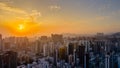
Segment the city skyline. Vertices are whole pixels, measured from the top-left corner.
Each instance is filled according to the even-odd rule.
[[[50,37],[46,36],[42,36],[38,37],[35,39],[30,39],[27,37],[12,37],[12,36],[5,38],[4,39],[2,34],[0,34],[0,68],[120,68],[120,33],[116,33],[111,35],[105,35],[102,33],[97,33],[97,34],[91,37],[92,36],[87,37],[89,36],[70,37],[63,37],[63,35],[59,34],[51,34],[51,36]],[[20,26],[20,30],[21,29],[24,27]]]
[[[95,0],[55,0],[0,0],[0,30],[2,34],[6,36],[11,35],[20,36],[24,36],[43,35],[49,35],[53,33],[57,33],[60,34],[64,33],[83,34],[94,34],[98,32],[109,33],[119,32],[120,26],[119,28],[120,23],[119,19],[120,15],[120,9],[119,4],[120,6],[120,1],[118,0],[99,0],[101,1]]]

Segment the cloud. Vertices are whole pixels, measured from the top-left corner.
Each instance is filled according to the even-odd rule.
[[[40,17],[42,16],[41,12],[40,12],[37,10],[33,10],[29,11],[29,12],[20,8],[19,8],[12,6],[9,5],[5,3],[1,2],[0,3],[0,10],[4,10],[2,11],[13,13],[18,14],[19,17],[16,18],[24,18],[24,20],[27,16],[27,18],[31,17],[35,18]],[[23,17],[20,17],[20,16],[22,13]],[[20,14],[20,15],[19,16],[19,14]]]
[[[7,4],[0,2],[0,9],[2,10],[11,12],[18,13],[26,14],[26,11],[23,10],[18,8],[12,7]]]
[[[31,14],[29,15],[34,16],[42,16],[41,12],[40,12],[37,10],[32,10]]]
[[[50,8],[50,10],[60,10],[62,8],[60,6],[56,5],[52,5],[48,8]]]

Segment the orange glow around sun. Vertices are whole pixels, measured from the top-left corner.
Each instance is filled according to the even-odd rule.
[[[19,36],[25,36],[32,35],[38,32],[39,28],[40,27],[38,23],[36,23],[28,21],[27,22],[21,21],[11,21],[13,22],[5,23],[4,26],[6,27],[10,34],[11,32],[12,35]]]

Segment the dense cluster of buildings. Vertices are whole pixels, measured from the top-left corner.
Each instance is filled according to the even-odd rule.
[[[43,36],[34,39],[30,39],[26,37],[12,37],[2,38],[2,35],[0,35],[0,68],[120,68],[120,33],[118,33],[110,35],[105,35],[102,33],[97,33],[97,35],[93,36],[89,36],[69,37],[63,37],[63,35],[57,34],[52,34],[51,37]]]

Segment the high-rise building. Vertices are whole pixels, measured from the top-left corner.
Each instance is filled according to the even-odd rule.
[[[10,42],[4,42],[4,50],[10,50],[11,44],[10,46]]]
[[[84,63],[85,55],[85,46],[84,45],[80,45],[79,47],[78,45],[78,54],[77,54],[80,61],[80,64],[82,68],[84,67]]]
[[[41,36],[40,39],[42,43],[46,43],[48,41],[48,37],[46,36]]]
[[[105,57],[105,68],[110,68],[110,56],[106,54]]]
[[[72,65],[74,61],[73,56],[74,55],[69,55],[68,57],[68,61],[70,65]]]
[[[58,55],[60,56],[58,56],[60,60],[65,60],[66,62],[67,58],[67,50],[66,52],[67,48],[64,46],[63,46],[59,48],[59,52]]]
[[[0,68],[17,68],[17,53],[12,51],[8,51],[6,52],[1,55],[0,56]]]
[[[3,49],[2,42],[2,35],[0,33],[0,51],[4,50]]]
[[[3,61],[3,54],[1,52],[0,57],[0,68],[4,68]]]
[[[29,39],[26,37],[16,37],[15,42],[16,43],[18,48],[21,49],[22,49],[26,50],[28,47]]]
[[[52,34],[51,37],[52,37],[52,41],[56,44],[56,43],[60,43],[63,44],[63,35],[56,34]]]
[[[86,53],[84,57],[84,68],[89,68],[89,53]]]
[[[74,43],[69,43],[68,48],[68,55],[73,55],[74,51]]]
[[[120,57],[116,58],[119,60],[117,60],[118,62],[118,68],[120,68]]]
[[[97,33],[96,37],[98,38],[96,39],[103,39],[104,37],[104,33]]]
[[[40,40],[37,40],[37,53],[39,54],[43,53],[43,44],[42,46]]]
[[[48,44],[44,44],[43,47],[43,55],[45,56],[49,56],[50,52],[50,46]]]
[[[74,65],[77,65],[77,53],[76,49],[74,49],[73,57],[74,63]]]

